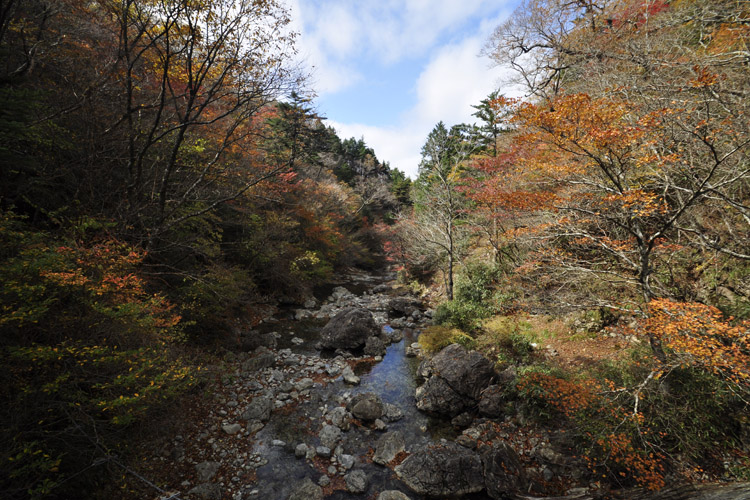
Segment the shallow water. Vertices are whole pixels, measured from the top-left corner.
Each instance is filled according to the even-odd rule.
[[[269,462],[257,470],[256,498],[285,500],[301,480],[309,476],[316,484],[324,471],[311,468],[306,459],[296,459],[293,449],[301,442],[313,447],[320,445],[317,433],[322,427],[322,409],[338,406],[341,395],[372,392],[380,396],[383,402],[397,405],[405,415],[402,419],[388,424],[387,431],[400,431],[404,436],[407,452],[441,438],[454,438],[455,432],[448,422],[431,418],[417,410],[414,396],[417,385],[415,374],[420,360],[405,356],[405,347],[416,341],[416,334],[406,329],[403,340],[389,346],[381,362],[370,365],[360,365],[365,370],[358,374],[361,378],[360,386],[345,385],[341,377],[327,385],[313,388],[310,401],[301,404],[290,412],[282,414],[274,413],[270,422],[257,434],[254,452],[259,453]],[[338,490],[325,498],[332,499],[375,498],[379,492],[386,490],[401,490],[414,500],[421,498],[399,481],[390,469],[370,462],[368,457],[382,433],[377,431],[352,425],[351,429],[343,433],[343,453],[355,456],[355,464],[352,470],[360,469],[366,472],[369,482],[368,490],[360,495]],[[281,313],[281,319],[270,325],[269,330],[280,333],[279,348],[291,348],[294,352],[308,355],[317,354],[313,346],[326,320],[294,320],[292,315]],[[360,281],[360,286],[345,285],[349,291],[363,293],[385,280],[371,278]],[[293,336],[305,341],[301,344],[291,344]],[[285,441],[285,446],[273,446],[273,440]],[[391,326],[385,325],[384,329],[387,333]],[[475,500],[485,496],[473,496]]]

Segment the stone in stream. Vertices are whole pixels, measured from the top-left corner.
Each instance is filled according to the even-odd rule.
[[[375,447],[375,453],[373,457],[373,462],[381,465],[385,465],[393,460],[398,453],[405,450],[405,441],[403,435],[397,431],[385,433],[379,438]]]
[[[374,421],[383,415],[383,404],[379,396],[373,393],[360,393],[355,396],[349,404],[349,408],[353,416],[364,421]]]
[[[402,410],[395,405],[388,403],[383,403],[383,414],[382,418],[388,422],[396,422],[404,417]]]
[[[485,488],[481,458],[477,453],[450,442],[445,444],[428,446],[414,452],[395,468],[398,478],[417,494],[438,497],[445,497],[458,496],[481,491]]]
[[[276,355],[266,347],[262,346],[257,348],[254,356],[242,363],[241,368],[242,372],[246,375],[248,375],[259,370],[273,366],[276,361]]]
[[[253,351],[262,346],[271,349],[276,348],[277,344],[276,337],[271,333],[260,334],[260,333],[254,331],[250,331],[241,334],[241,349],[244,351]]]
[[[364,347],[369,337],[379,336],[380,332],[371,314],[367,309],[361,308],[349,308],[344,310],[332,318],[321,331],[321,338],[319,345],[321,349],[335,349],[356,350]]]
[[[254,398],[245,409],[241,416],[242,420],[266,422],[270,419],[271,412],[274,407],[274,399],[267,395],[262,395]]]
[[[416,392],[417,406],[420,410],[441,414],[453,417],[476,405],[483,391],[490,383],[495,374],[493,364],[478,352],[474,351],[467,351],[461,346],[457,344],[452,344],[443,349],[428,362],[423,364],[418,371],[424,375],[431,375],[425,384],[419,387]]]
[[[418,299],[406,297],[398,297],[391,299],[388,305],[391,316],[398,317],[411,316],[416,312],[421,304]]]
[[[386,346],[385,342],[378,337],[368,337],[363,352],[365,355],[372,356],[384,356],[386,353]]]
[[[326,424],[323,427],[319,435],[320,443],[327,448],[332,449],[336,447],[336,445],[340,440],[342,436],[342,430],[338,427],[331,425]]]
[[[355,470],[345,475],[344,478],[346,485],[348,491],[352,493],[364,493],[366,490],[369,483],[367,476],[364,471],[360,470]]]
[[[459,394],[478,400],[482,392],[488,385],[494,374],[494,366],[490,361],[477,351],[468,351],[458,344],[451,344],[443,349],[431,360],[430,364],[433,376],[437,375],[445,380]]]
[[[287,500],[323,500],[323,491],[321,487],[317,485],[307,476],[301,483],[299,483]]]
[[[460,413],[470,405],[471,401],[467,398],[462,396],[452,389],[450,385],[443,379],[435,376],[430,378],[426,383],[416,389],[416,405],[418,409],[426,412],[444,414],[452,417]]]
[[[422,351],[422,349],[419,343],[415,342],[406,347],[405,352],[406,357],[417,357],[421,355]]]
[[[349,430],[351,421],[351,414],[343,407],[339,406],[334,408],[329,412],[327,416],[331,423],[333,425],[344,431]]]
[[[410,498],[404,493],[397,490],[388,490],[380,493],[376,500],[410,500]]]
[[[350,366],[346,366],[342,373],[344,382],[348,384],[354,385],[358,385],[360,382],[360,377],[356,376]]]
[[[298,458],[302,458],[306,457],[308,451],[308,447],[305,443],[301,443],[296,446],[295,451],[295,457]]]

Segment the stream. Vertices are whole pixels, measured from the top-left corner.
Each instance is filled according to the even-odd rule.
[[[320,441],[310,430],[306,422],[315,423],[325,411],[340,405],[358,393],[375,393],[385,403],[394,405],[402,411],[403,417],[387,424],[387,431],[398,431],[403,435],[407,451],[445,436],[453,437],[454,432],[448,422],[432,418],[417,410],[414,396],[417,385],[416,371],[421,359],[406,356],[406,347],[417,341],[419,329],[403,328],[401,340],[388,346],[381,361],[359,363],[355,372],[361,378],[358,385],[348,385],[340,377],[327,384],[315,387],[308,402],[300,405],[290,413],[274,414],[266,426],[255,435],[256,442],[253,452],[264,457],[269,462],[256,470],[257,480],[253,493],[256,498],[271,499],[287,499],[298,483],[308,476],[318,484],[323,472],[311,467],[309,461],[295,457],[295,446],[300,442],[312,447],[320,446]],[[383,432],[359,425],[354,425],[342,434],[341,451],[355,458],[352,470],[363,470],[369,483],[365,492],[357,493],[335,489],[325,499],[375,498],[380,491],[391,490],[403,491],[410,498],[423,498],[412,492],[398,479],[390,468],[371,462],[372,449]],[[309,356],[331,355],[314,349],[320,330],[327,321],[323,319],[295,319],[292,311],[283,311],[258,331],[285,332],[278,340],[278,349],[290,349],[293,353]],[[343,286],[357,297],[372,304],[378,301],[368,294],[375,286],[388,284],[390,276],[370,281],[354,281]],[[389,321],[382,325],[385,333],[392,334],[395,330]]]

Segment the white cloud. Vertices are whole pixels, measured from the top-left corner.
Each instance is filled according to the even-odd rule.
[[[363,137],[381,159],[415,177],[420,159],[421,146],[432,128],[441,120],[449,126],[457,123],[474,121],[472,104],[476,104],[499,86],[503,70],[491,67],[489,59],[478,57],[482,42],[509,13],[497,10],[511,7],[515,0],[386,0],[353,2],[348,0],[287,0],[292,10],[294,29],[301,33],[299,46],[301,55],[313,67],[314,88],[319,95],[332,94],[357,84],[364,77],[358,69],[363,64],[376,64],[380,67],[405,60],[424,65],[418,80],[414,83],[415,103],[394,119],[394,124],[380,127],[366,125],[366,118],[359,123],[344,123],[328,120],[342,138]],[[474,31],[462,39],[458,38],[473,26]],[[438,46],[453,36],[452,44]]]
[[[448,127],[458,123],[473,123],[476,119],[471,115],[475,111],[471,106],[477,104],[499,86],[507,69],[490,66],[491,61],[478,55],[483,37],[478,36],[468,38],[459,43],[443,47],[432,58],[420,75],[416,84],[417,102],[411,109],[402,114],[398,123],[388,127],[377,127],[354,123],[350,124],[331,122],[343,138],[354,137],[364,137],[367,144],[371,146],[381,160],[389,161],[392,167],[398,168],[414,178],[418,169],[421,147],[432,128],[440,121],[444,121]],[[519,90],[502,88],[503,93],[510,96],[519,95]]]
[[[293,28],[300,33],[299,47],[303,60],[313,67],[318,94],[332,93],[344,89],[358,81],[357,65],[364,59],[370,59],[380,64],[391,64],[402,60],[422,57],[430,51],[441,37],[461,28],[468,20],[491,12],[512,0],[388,0],[361,2],[353,2],[346,0],[286,0],[292,12]]]

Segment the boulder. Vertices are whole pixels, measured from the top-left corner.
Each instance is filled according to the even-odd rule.
[[[418,311],[420,305],[420,301],[416,299],[408,297],[395,297],[389,301],[388,306],[390,315],[396,317],[411,316],[416,311]]]
[[[392,432],[387,432],[380,437],[377,441],[373,458],[373,462],[381,465],[385,465],[393,460],[398,453],[405,450],[405,441],[403,435],[397,431]]]
[[[416,390],[417,407],[421,410],[453,417],[475,406],[481,395],[483,390],[488,386],[495,374],[493,364],[476,351],[466,351],[461,345],[453,344],[442,350],[428,362],[423,362],[418,369],[418,374],[423,378],[429,377],[425,383]]]
[[[452,389],[450,385],[442,378],[435,376],[429,379],[426,383],[416,389],[416,405],[418,409],[427,412],[445,415],[453,417],[461,413],[471,405],[471,399],[462,396]]]
[[[507,498],[509,494],[524,491],[527,482],[525,472],[518,455],[513,448],[502,442],[495,442],[489,449],[482,452],[481,459],[483,464],[484,478],[488,495],[492,498],[497,500]]]
[[[485,488],[483,475],[482,462],[478,453],[450,442],[443,445],[428,446],[413,453],[395,468],[396,476],[417,494],[438,497],[458,496],[478,492]]]
[[[349,308],[342,311],[331,319],[321,331],[321,340],[319,344],[321,349],[337,349],[356,350],[364,347],[369,337],[375,337],[379,336],[380,332],[371,314],[367,309],[361,308]]]
[[[481,415],[492,418],[502,417],[505,412],[505,405],[506,401],[503,392],[503,388],[498,385],[490,385],[482,392],[478,406],[478,410]]]
[[[494,375],[494,367],[492,362],[476,351],[469,351],[457,344],[450,344],[433,357],[430,363],[431,372],[445,380],[457,393],[478,400],[483,389],[487,387]]]
[[[303,480],[294,490],[287,500],[323,500],[323,491],[321,487],[316,484],[308,477]]]
[[[270,419],[271,413],[274,407],[274,399],[267,395],[262,395],[254,398],[245,409],[241,416],[242,420],[266,422]]]
[[[364,348],[363,353],[368,356],[384,356],[386,353],[386,346],[385,342],[378,337],[369,337],[366,342]]]
[[[349,404],[349,409],[354,417],[364,421],[373,421],[382,417],[384,408],[381,399],[375,393],[362,393],[355,396]]]
[[[271,349],[275,349],[277,346],[277,341],[275,335],[272,333],[259,333],[255,331],[248,331],[250,332],[242,333],[240,341],[242,350],[247,351],[253,351],[262,346]]]
[[[256,349],[254,356],[242,363],[241,370],[246,373],[250,373],[273,366],[276,362],[276,355],[270,350],[263,346],[261,346]]]

